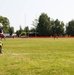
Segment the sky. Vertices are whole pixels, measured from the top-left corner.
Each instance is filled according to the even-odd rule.
[[[56,20],[54,19],[59,19],[59,20],[64,22],[65,24],[72,20],[73,18],[74,20],[74,0],[0,0],[0,16],[6,17],[8,18],[10,22],[10,26],[13,26],[15,30],[15,31],[19,29],[19,25],[20,27],[21,25],[22,29],[27,26],[30,28],[34,26],[32,25],[34,20],[40,18],[38,17],[42,14],[40,13],[46,13],[50,18]]]

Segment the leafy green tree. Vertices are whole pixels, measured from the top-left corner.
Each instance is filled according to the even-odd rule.
[[[19,26],[19,34],[20,36],[23,30],[21,26]]]
[[[24,33],[25,31],[27,36],[29,35],[29,27],[27,25],[24,29]]]
[[[31,29],[34,34],[35,32],[35,35],[36,37],[38,33],[37,29],[38,23],[39,23],[37,19],[34,20],[32,25],[35,27]]]
[[[32,24],[34,27],[36,29],[39,22],[36,18],[33,22],[33,24]]]
[[[39,35],[42,36],[47,36],[51,34],[49,32],[50,28],[50,19],[47,14],[43,13],[42,13],[39,18],[39,22],[37,26],[37,30]]]
[[[28,31],[32,32],[35,32],[35,28],[32,28]]]
[[[16,32],[16,33],[19,38],[20,34],[20,33],[18,29]]]
[[[54,20],[51,21],[51,33],[52,35],[56,34],[59,35],[63,35],[64,31],[64,23],[59,21],[57,18],[54,22]]]
[[[60,33],[59,31],[60,36],[61,35],[64,35],[65,34],[64,29],[65,31],[64,27],[65,25],[62,21],[59,28]]]
[[[37,36],[36,29],[37,28],[31,28],[29,31],[29,36]]]
[[[50,35],[52,35],[53,37],[54,34],[55,22],[56,21],[52,20],[51,20],[50,24],[51,22],[50,31]]]
[[[14,32],[14,27],[10,27],[9,30],[10,35],[12,35]]]
[[[70,20],[72,21],[69,21],[67,26],[66,27],[66,32],[68,35],[69,37],[69,35],[74,36],[74,20]]]
[[[29,32],[29,27],[27,25],[24,29],[25,32]]]
[[[3,27],[3,31],[6,33],[10,32],[9,31],[10,23],[8,18],[6,17],[0,16],[0,23],[2,23]]]
[[[26,35],[26,32],[22,32],[21,35],[21,36]]]
[[[60,22],[57,18],[55,21],[54,28],[54,34],[58,34],[59,36],[59,34]]]

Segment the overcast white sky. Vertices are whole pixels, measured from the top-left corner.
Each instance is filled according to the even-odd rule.
[[[35,21],[33,20],[37,18],[41,15],[40,14],[44,12],[45,13],[51,18],[55,19],[59,19],[59,20],[64,22],[65,23],[66,23],[71,20],[74,19],[74,0],[0,0],[0,16],[3,16],[8,18],[10,22],[10,26],[13,26],[15,30],[18,30],[20,25],[21,25],[23,29],[25,26],[29,26],[31,29],[32,25],[32,21]]]

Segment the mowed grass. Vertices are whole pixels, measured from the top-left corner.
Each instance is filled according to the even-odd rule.
[[[19,38],[11,39],[13,38],[8,38],[8,40],[7,38],[5,42],[3,39],[3,54],[0,54],[0,75],[74,75],[74,39],[72,38],[61,38],[57,39],[49,38]]]

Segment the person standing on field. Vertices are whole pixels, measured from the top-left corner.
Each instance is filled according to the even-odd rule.
[[[54,39],[57,38],[58,40],[58,35],[56,34],[54,34]]]

